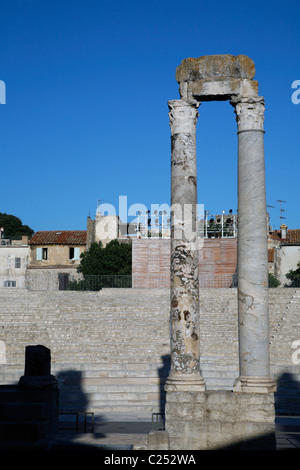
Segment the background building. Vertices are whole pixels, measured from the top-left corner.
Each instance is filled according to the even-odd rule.
[[[13,240],[1,238],[0,247],[0,288],[25,288],[25,280],[29,259],[29,254],[28,237],[24,235],[21,240]]]
[[[42,231],[36,232],[29,243],[30,251],[30,259],[26,276],[26,287],[31,290],[60,290],[64,289],[69,281],[79,278],[81,276],[77,273],[77,269],[80,263],[80,255],[86,250],[86,243],[87,231]]]

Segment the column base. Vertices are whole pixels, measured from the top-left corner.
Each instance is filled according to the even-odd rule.
[[[270,377],[250,376],[241,376],[236,379],[233,387],[233,391],[236,392],[259,393],[274,393],[276,390],[276,384],[274,380]]]
[[[205,382],[203,378],[199,373],[189,374],[181,374],[171,373],[166,382],[164,388],[166,392],[176,392],[178,391],[195,392],[199,391],[202,392],[206,390]]]

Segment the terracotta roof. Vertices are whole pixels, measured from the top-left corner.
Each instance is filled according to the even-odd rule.
[[[296,243],[300,243],[300,229],[288,229],[287,232],[287,239],[282,240],[285,243],[292,243],[290,244]],[[274,240],[281,240],[281,234],[281,230],[275,230],[270,234],[270,238]]]
[[[40,231],[36,232],[29,242],[30,245],[86,245],[87,231],[74,230],[76,231]]]

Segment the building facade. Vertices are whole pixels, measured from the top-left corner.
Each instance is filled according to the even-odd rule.
[[[28,244],[28,237],[23,237],[23,240],[5,240],[1,239],[0,248],[0,288],[25,288],[26,273],[29,261],[29,256],[30,252]]]
[[[64,290],[68,282],[79,278],[81,276],[77,273],[77,269],[80,263],[80,255],[86,250],[86,245],[87,231],[73,230],[75,231],[42,231],[36,232],[29,243],[30,251],[30,256],[29,263],[26,275],[26,288],[32,290]]]

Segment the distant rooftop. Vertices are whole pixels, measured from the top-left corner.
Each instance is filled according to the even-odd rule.
[[[40,231],[36,232],[29,242],[29,245],[86,245],[87,231],[83,230],[82,231],[78,230],[71,231]]]
[[[282,239],[281,234],[281,230],[275,230],[270,234],[270,238],[274,240],[282,241],[286,244],[300,244],[300,229],[288,229],[287,232],[287,237],[286,239]]]

